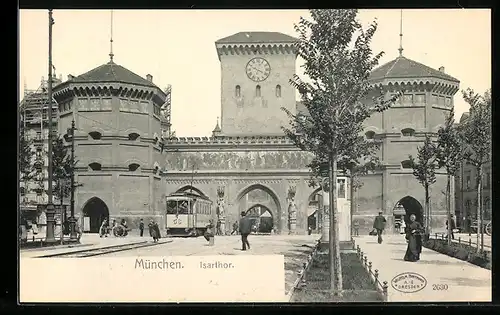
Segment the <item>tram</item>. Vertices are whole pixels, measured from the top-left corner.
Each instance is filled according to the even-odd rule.
[[[173,193],[166,197],[166,227],[167,235],[178,236],[195,236],[203,235],[209,222],[213,215],[213,202],[206,197],[188,192],[179,192],[177,193]]]

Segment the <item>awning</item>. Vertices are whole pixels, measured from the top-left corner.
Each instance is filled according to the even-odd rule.
[[[264,218],[272,218],[272,216],[270,212],[268,211],[265,212],[259,217]]]
[[[316,206],[309,206],[307,210],[307,215],[308,217],[314,214],[318,209],[318,207]]]

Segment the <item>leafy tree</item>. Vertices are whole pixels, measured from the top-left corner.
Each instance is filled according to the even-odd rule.
[[[53,140],[52,153],[52,165],[54,185],[53,190],[53,194],[60,200],[60,204],[63,205],[63,200],[70,196],[71,190],[70,178],[72,173],[71,157],[70,154],[69,149],[66,145],[62,137],[58,135],[58,137]]]
[[[477,198],[477,217],[478,223],[477,244],[481,244],[478,248],[478,252],[483,250],[484,242],[482,199],[482,187],[483,165],[491,160],[491,106],[492,102],[491,95],[491,90],[486,91],[483,96],[476,93],[470,88],[462,92],[464,100],[470,105],[469,116],[460,126],[460,136],[466,148],[464,152],[464,159],[471,164],[475,166],[477,176],[476,180]]]
[[[24,124],[23,117],[21,117],[20,125],[19,142],[19,162],[20,176],[20,180],[23,185],[24,193],[27,194],[29,189],[29,182],[32,181],[35,176],[35,171],[33,163],[33,158],[32,139],[29,139],[26,133]]]
[[[447,230],[448,234],[448,244],[451,245],[451,235],[452,231],[451,218],[451,179],[456,173],[460,167],[462,154],[462,146],[460,136],[457,128],[454,123],[454,112],[453,108],[446,119],[444,126],[440,127],[438,131],[436,154],[439,168],[444,168],[447,174],[446,199],[447,220],[448,224]]]
[[[322,165],[328,165],[329,181],[330,221],[329,241],[331,288],[336,295],[342,292],[342,279],[340,259],[338,216],[336,192],[337,168],[343,169],[346,161],[357,163],[373,150],[362,135],[363,123],[372,113],[384,110],[394,103],[398,96],[387,99],[382,93],[371,93],[374,89],[367,80],[383,53],[373,55],[370,46],[372,38],[378,26],[374,21],[365,31],[356,19],[357,10],[333,9],[310,10],[312,21],[301,17],[295,29],[299,34],[299,40],[296,46],[298,55],[304,60],[304,73],[308,78],[307,82],[296,75],[289,82],[299,91],[303,103],[307,110],[307,114],[295,114],[283,108],[290,119],[290,127],[282,127],[285,133],[298,148],[314,154],[314,159],[309,166],[314,174],[320,171]]]
[[[431,228],[431,220],[430,215],[431,211],[430,206],[430,196],[429,192],[430,186],[436,182],[436,178],[435,171],[437,167],[436,152],[436,147],[429,135],[426,135],[423,146],[417,148],[417,161],[409,154],[409,159],[413,170],[413,174],[415,177],[424,188],[425,192],[425,217],[424,222],[426,234],[430,234]]]

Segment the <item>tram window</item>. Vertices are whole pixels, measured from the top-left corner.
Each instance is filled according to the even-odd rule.
[[[168,200],[167,203],[167,214],[177,214],[177,201],[173,200]]]
[[[178,213],[181,214],[188,214],[188,202],[185,200],[178,202]]]
[[[346,198],[345,193],[346,193],[345,184],[345,179],[340,179],[338,182],[338,198]]]

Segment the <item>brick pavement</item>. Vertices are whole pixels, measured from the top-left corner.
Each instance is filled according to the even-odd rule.
[[[397,302],[478,302],[491,301],[491,271],[425,248],[422,249],[420,262],[407,262],[403,260],[406,251],[407,245],[403,235],[386,235],[383,244],[377,244],[376,238],[368,236],[354,237],[355,244],[359,245],[364,254],[373,265],[373,269],[379,269],[379,280],[388,282],[389,290],[388,301]],[[424,276],[428,283],[421,291],[414,293],[402,293],[395,290],[391,285],[391,280],[396,276],[405,272],[414,272]]]

